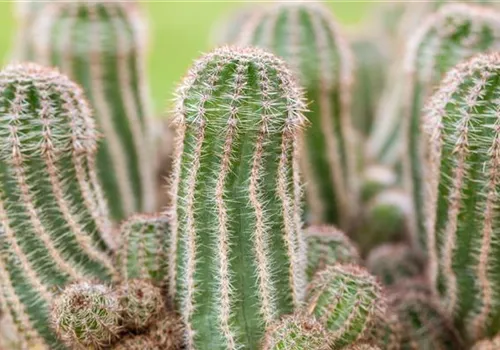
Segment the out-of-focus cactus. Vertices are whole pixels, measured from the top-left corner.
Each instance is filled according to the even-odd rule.
[[[241,35],[247,23],[256,19],[261,13],[261,6],[252,4],[250,5],[246,4],[230,11],[230,13],[226,14],[224,18],[217,22],[212,31],[211,40],[211,44],[215,45],[215,46],[235,44]]]
[[[280,315],[290,313],[302,302],[305,291],[305,273],[306,247],[302,232],[301,213],[301,186],[298,155],[301,131],[305,124],[303,95],[283,62],[272,54],[253,48],[220,48],[196,61],[177,91],[176,112],[173,121],[177,131],[174,154],[174,167],[171,188],[175,200],[171,209],[171,243],[169,267],[169,295],[174,299],[187,327],[186,336],[188,348],[203,349],[234,349],[242,347],[256,348],[260,342],[266,326],[274,322]]]
[[[418,278],[417,279],[409,280],[403,282],[390,289],[388,300],[389,307],[398,315],[402,329],[401,343],[399,349],[404,350],[424,349],[455,350],[460,350],[465,348],[459,334],[454,328],[452,322],[441,308],[438,302],[433,296],[425,280]]]
[[[361,343],[359,344],[354,344],[343,349],[348,350],[382,350],[381,348],[376,345],[371,344],[367,343]]]
[[[424,272],[424,265],[421,257],[412,249],[407,244],[384,244],[371,251],[366,260],[367,269],[374,275],[378,277],[383,284],[388,286],[398,283],[403,280],[413,278],[420,275]]]
[[[97,180],[95,168],[95,155],[97,144],[97,134],[89,107],[80,88],[58,72],[32,64],[10,65],[0,73],[0,221],[2,228],[0,243],[2,270],[5,278],[0,279],[4,295],[14,320],[28,331],[32,329],[49,344],[56,348],[54,336],[47,323],[53,287],[86,278],[97,278],[108,280],[119,275],[107,253],[116,246],[108,216],[107,207]]]
[[[325,223],[333,223],[345,230],[349,227],[351,220],[357,212],[358,200],[358,179],[356,168],[358,151],[354,143],[355,139],[351,113],[351,100],[353,73],[352,64],[352,54],[329,10],[319,4],[302,2],[304,3],[281,3],[270,7],[252,20],[246,24],[238,43],[246,45],[250,44],[269,49],[287,61],[305,90],[308,100],[312,102],[306,115],[311,123],[303,141],[304,150],[301,155],[302,167],[307,185],[306,192],[308,219],[312,224]]]
[[[41,9],[49,3],[44,1],[26,1],[18,0],[14,2],[14,9],[17,25],[14,38],[13,46],[13,50],[10,54],[12,59],[15,60],[24,59],[33,55],[32,49],[31,30],[30,28],[34,19]]]
[[[500,310],[497,306],[500,301],[500,260],[500,245],[496,244],[500,232],[500,218],[497,213],[500,172],[500,131],[498,115],[500,108],[500,92],[498,88],[500,77],[500,55],[496,53],[479,55],[458,65],[447,73],[440,86],[428,103],[423,121],[427,153],[425,165],[425,219],[428,235],[429,276],[433,287],[449,315],[453,315],[455,323],[461,333],[467,334],[469,342],[492,336],[500,331]]]
[[[32,54],[22,58],[49,66],[55,66],[72,79],[81,84],[93,107],[98,125],[104,137],[99,146],[96,162],[100,181],[110,204],[110,213],[115,220],[120,220],[135,212],[151,212],[156,210],[154,156],[149,105],[149,98],[144,66],[146,49],[145,27],[138,4],[133,2],[105,1],[83,1],[79,0],[67,2],[54,1],[44,7],[37,14],[31,27]]]
[[[117,259],[118,264],[121,268],[121,275],[125,280],[132,279],[150,279],[159,283],[164,281],[167,273],[167,253],[169,245],[170,235],[170,226],[166,217],[159,215],[155,215],[142,214],[132,216],[121,225],[120,230],[121,245],[118,250]]]
[[[307,244],[307,267],[306,274],[310,281],[315,273],[323,269],[328,265],[351,263],[355,264],[361,261],[357,248],[344,233],[332,226],[320,225],[315,225],[307,228],[305,232],[305,236]]]
[[[495,350],[500,349],[500,336],[497,336],[490,340],[490,339],[483,340],[475,344],[472,348],[472,350]]]
[[[361,198],[363,202],[367,202],[384,190],[395,187],[398,179],[396,174],[391,167],[380,165],[371,165],[366,167],[363,174],[362,181]]]
[[[437,13],[430,16],[418,29],[409,41],[405,55],[405,71],[402,77],[405,88],[402,100],[400,101],[402,134],[404,146],[403,162],[405,186],[412,197],[414,213],[411,217],[410,230],[422,251],[426,253],[426,239],[424,205],[425,206],[422,164],[425,150],[420,131],[422,126],[421,115],[422,109],[426,100],[438,84],[444,74],[457,63],[479,52],[500,50],[500,13],[490,8],[463,4],[450,4],[442,7]]]

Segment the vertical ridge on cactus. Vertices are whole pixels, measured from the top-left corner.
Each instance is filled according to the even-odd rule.
[[[438,89],[427,104],[424,119],[424,134],[428,151],[425,166],[425,193],[429,272],[434,290],[438,294],[448,313],[453,315],[456,324],[461,332],[466,332],[470,340],[477,340],[483,337],[492,336],[500,330],[500,310],[496,307],[500,293],[500,282],[497,277],[500,272],[498,237],[500,224],[496,208],[498,201],[500,163],[498,114],[500,97],[498,82],[500,78],[500,54],[478,55],[469,61],[459,64],[446,75]]]
[[[353,143],[355,138],[351,119],[352,61],[351,52],[329,11],[321,4],[305,3],[282,3],[271,7],[247,23],[236,43],[244,45],[254,45],[270,50],[285,59],[299,79],[300,84],[305,88],[306,96],[312,103],[308,106],[310,110],[306,115],[311,122],[303,141],[304,150],[301,154],[302,168],[307,185],[306,198],[308,205],[308,221],[314,224],[323,223],[334,223],[342,229],[347,229],[353,216],[357,212],[358,186],[356,168],[357,151]]]
[[[257,346],[266,326],[282,314],[289,313],[302,302],[305,286],[305,243],[301,230],[301,186],[298,162],[298,143],[301,131],[305,124],[303,95],[283,62],[271,54],[252,48],[220,48],[196,61],[177,91],[176,113],[173,121],[178,131],[174,153],[174,168],[171,187],[172,198],[176,198],[170,211],[172,236],[171,242],[169,283],[170,295],[175,299],[187,328],[187,347],[199,349],[235,349],[243,346],[252,348]]]
[[[421,125],[421,111],[425,101],[439,82],[444,73],[462,60],[484,51],[494,51],[500,49],[500,23],[498,19],[500,14],[491,8],[462,4],[453,4],[442,7],[436,14],[431,15],[418,29],[408,43],[405,60],[405,71],[404,78],[406,87],[401,105],[402,112],[398,122],[394,123],[395,127],[402,126],[402,137],[404,141],[404,149],[403,164],[405,184],[413,199],[413,213],[410,228],[416,244],[425,252],[426,250],[425,218],[423,209],[424,205],[423,175],[421,166],[424,158],[420,131]]]
[[[37,15],[31,28],[32,55],[23,58],[51,66],[57,66],[72,79],[81,84],[90,100],[99,126],[104,135],[104,142],[100,143],[96,161],[99,172],[99,177],[106,195],[109,200],[112,217],[118,221],[135,212],[151,212],[155,210],[155,183],[153,151],[153,145],[147,87],[144,68],[146,47],[143,20],[137,4],[132,2],[71,1],[73,2],[54,2],[44,7]]]
[[[49,344],[53,344],[53,337],[47,327],[48,307],[52,300],[52,288],[71,281],[89,277],[107,279],[116,277],[118,273],[107,253],[116,246],[104,201],[95,175],[94,158],[97,142],[97,135],[88,105],[80,88],[66,77],[53,70],[32,64],[10,65],[0,72],[0,221],[2,228],[0,239],[1,260],[8,278],[1,281],[4,292],[11,296],[6,299],[19,300],[23,305],[33,326]]]

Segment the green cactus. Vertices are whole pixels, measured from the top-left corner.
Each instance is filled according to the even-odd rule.
[[[500,96],[497,86],[500,78],[500,54],[482,54],[458,65],[447,74],[436,92],[428,102],[423,120],[425,141],[428,152],[424,166],[426,170],[425,208],[428,237],[429,274],[434,289],[449,314],[453,315],[455,323],[461,333],[467,334],[470,341],[492,336],[500,331],[500,310],[497,306],[500,299],[500,263],[498,259],[500,248],[496,241],[500,228],[500,223],[497,215],[500,163],[498,115]]]
[[[421,275],[424,271],[424,264],[421,257],[412,249],[408,245],[399,243],[401,244],[384,244],[377,247],[371,251],[366,260],[366,264],[367,268],[373,275],[377,276],[384,285],[389,286],[398,283],[403,280],[415,277]]]
[[[402,332],[402,337],[399,349],[404,350],[436,349],[437,350],[457,350],[464,349],[464,345],[459,334],[454,328],[452,323],[448,316],[444,313],[439,304],[435,299],[427,285],[426,281],[420,278],[401,282],[391,289],[388,295],[388,301],[389,307],[397,313],[401,322]]]
[[[303,114],[305,103],[301,92],[283,62],[271,54],[252,48],[222,48],[204,56],[195,63],[177,92],[176,111],[173,121],[177,128],[171,189],[174,202],[170,210],[172,237],[170,255],[169,291],[176,302],[187,328],[187,347],[199,349],[215,349],[256,348],[264,332],[264,328],[282,314],[289,313],[302,302],[305,286],[305,258],[306,248],[301,225],[301,185],[298,161],[298,142],[306,120]]]
[[[307,245],[307,266],[306,273],[309,280],[311,280],[316,272],[322,270],[328,265],[333,265],[337,263],[359,263],[361,260],[357,248],[344,233],[332,226],[320,225],[315,225],[307,228],[305,232],[305,237]]]
[[[490,8],[461,4],[452,4],[443,7],[435,14],[431,15],[419,28],[409,42],[406,50],[405,65],[405,73],[402,78],[406,87],[401,104],[401,112],[399,122],[402,128],[402,136],[405,146],[404,159],[403,163],[405,184],[412,197],[414,213],[411,217],[410,229],[417,244],[426,252],[426,241],[424,205],[423,173],[422,164],[425,151],[421,137],[421,110],[426,100],[432,92],[444,74],[457,63],[478,53],[491,50],[500,50],[500,23],[498,19],[500,14]]]
[[[268,9],[245,26],[237,43],[246,45],[250,44],[269,49],[287,61],[305,90],[308,100],[312,102],[306,115],[311,122],[311,126],[305,134],[304,145],[305,149],[301,156],[302,168],[307,185],[306,196],[308,207],[308,221],[313,224],[332,223],[344,230],[348,229],[358,205],[357,150],[354,144],[355,137],[351,117],[351,95],[353,75],[352,68],[352,54],[328,9],[319,4],[304,2],[302,3],[281,3]]]
[[[15,14],[17,25],[13,42],[13,52],[11,53],[12,59],[17,60],[33,56],[32,47],[32,41],[30,37],[32,33],[30,28],[33,23],[33,21],[39,11],[50,2],[38,1],[25,1],[17,0],[14,5],[15,7]]]
[[[150,279],[156,282],[160,283],[164,281],[167,270],[167,254],[170,235],[170,226],[167,218],[160,215],[136,214],[131,217],[120,225],[120,231],[121,245],[117,253],[117,260],[118,264],[121,268],[121,275],[125,280],[132,279]]]
[[[390,167],[382,165],[375,164],[374,166],[373,164],[366,167],[363,174],[362,179],[361,198],[364,203],[368,202],[384,190],[395,187],[398,179],[396,173]]]
[[[121,331],[121,307],[119,301],[118,295],[105,285],[87,282],[77,282],[66,287],[54,300],[51,312],[51,323],[59,338],[71,349],[101,349],[114,343],[118,338]]]
[[[88,1],[78,0],[69,2],[53,2],[43,7],[35,17],[31,26],[32,54],[21,58],[25,60],[34,61],[45,65],[58,67],[72,79],[81,84],[93,107],[98,125],[104,136],[98,150],[96,162],[100,181],[110,204],[110,213],[117,222],[136,212],[151,212],[156,210],[155,189],[155,165],[148,96],[144,65],[146,49],[143,18],[137,4],[133,2],[103,1]]]
[[[329,266],[316,274],[309,287],[305,311],[306,315],[315,317],[326,329],[328,333],[328,339],[334,349],[345,347],[370,336],[373,327],[379,327],[376,323],[380,319],[380,315],[385,313],[385,302],[381,288],[374,277],[361,267],[354,265],[338,265]]]
[[[15,319],[28,319],[41,338],[55,347],[54,336],[47,323],[53,288],[77,280],[88,278],[97,278],[109,280],[119,275],[107,253],[117,245],[108,216],[107,208],[96,176],[95,155],[97,144],[97,133],[89,108],[79,87],[57,71],[32,64],[10,65],[0,72],[0,220],[2,227],[0,241],[2,269],[7,278],[1,280],[5,295]]]

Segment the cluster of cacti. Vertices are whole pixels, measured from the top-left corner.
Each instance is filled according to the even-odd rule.
[[[144,68],[146,48],[145,23],[137,3],[96,0],[23,5],[15,57],[57,67],[50,68],[33,63],[10,64],[0,72],[0,347],[16,350],[108,350],[240,350],[487,350],[500,348],[500,284],[498,196],[500,179],[500,53],[488,53],[500,49],[500,15],[492,7],[430,2],[414,8],[405,4],[398,34],[370,42],[366,34],[354,43],[344,38],[326,6],[307,3],[244,7],[218,27],[216,42],[240,45],[217,48],[195,61],[178,88],[169,127],[152,128]],[[170,140],[165,129],[176,134],[170,163]],[[384,59],[391,55],[397,56],[391,68]],[[166,207],[155,206],[160,196]]]

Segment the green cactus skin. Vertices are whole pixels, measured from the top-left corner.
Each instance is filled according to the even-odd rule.
[[[367,203],[373,198],[384,190],[395,187],[398,179],[396,174],[392,168],[390,167],[382,165],[373,164],[368,166],[367,166],[363,173],[362,180],[361,198],[363,203]]]
[[[341,34],[329,10],[319,4],[303,2],[303,3],[282,3],[271,7],[246,25],[237,43],[246,45],[251,44],[270,50],[287,61],[305,90],[307,99],[312,102],[306,115],[311,123],[303,141],[304,150],[301,154],[302,169],[307,184],[306,193],[308,221],[312,224],[331,223],[344,230],[348,229],[352,218],[357,213],[358,199],[358,178],[356,168],[358,153],[356,146],[351,114],[351,95],[353,75],[351,51]]]
[[[169,212],[171,219],[171,237],[169,285],[170,295],[176,302],[187,328],[187,346],[191,349],[256,349],[264,333],[264,328],[282,314],[290,313],[301,303],[305,289],[305,271],[306,247],[302,233],[301,210],[301,186],[298,157],[301,132],[306,122],[304,115],[305,105],[302,93],[282,61],[273,55],[254,48],[220,48],[196,61],[177,92],[176,112],[173,122],[177,130],[174,154],[174,167],[171,186],[172,198],[176,198]]]
[[[425,212],[428,236],[429,275],[433,287],[448,313],[453,315],[456,326],[471,341],[493,336],[500,331],[500,310],[498,306],[500,291],[500,281],[497,277],[500,272],[500,247],[496,242],[500,229],[500,223],[496,208],[498,204],[499,143],[498,114],[500,96],[497,88],[500,75],[500,54],[477,56],[458,65],[448,73],[428,103],[423,118],[425,147],[428,151],[425,164],[426,203]]]
[[[96,163],[99,171],[99,178],[110,204],[110,212],[114,220],[119,221],[136,212],[151,212],[156,209],[154,168],[155,164],[149,105],[149,99],[144,67],[145,63],[146,44],[143,19],[138,4],[131,2],[82,1],[78,0],[69,2],[53,2],[42,9],[36,17],[32,26],[33,54],[22,59],[56,67],[82,86],[92,105],[98,125],[104,137],[99,146]]]
[[[402,334],[401,343],[399,349],[404,350],[423,350],[427,349],[446,350],[459,350],[464,349],[464,345],[458,333],[454,328],[451,320],[445,314],[427,286],[426,281],[420,278],[403,281],[390,289],[388,295],[388,302],[389,306],[399,317],[402,330]]]
[[[424,265],[420,255],[413,250],[408,245],[399,243],[401,244],[384,244],[377,247],[371,251],[366,260],[366,265],[369,272],[378,277],[383,284],[387,286],[396,284],[403,280],[413,278],[420,275],[424,272]]]
[[[461,4],[453,4],[442,7],[436,14],[430,16],[416,32],[409,42],[406,50],[404,79],[406,88],[404,94],[402,104],[401,123],[405,150],[403,158],[404,180],[407,190],[412,196],[414,213],[411,217],[410,229],[416,245],[426,252],[426,240],[424,206],[423,171],[422,167],[424,154],[423,143],[421,139],[421,111],[426,100],[430,95],[445,73],[457,63],[478,53],[491,50],[495,51],[500,49],[500,23],[498,19],[500,14],[490,8]]]
[[[496,337],[490,340],[490,339],[483,340],[477,343],[473,346],[471,350],[496,350],[500,348],[500,336],[496,336]]]
[[[123,223],[120,228],[121,245],[117,253],[117,260],[118,264],[121,268],[121,275],[125,280],[132,279],[150,279],[159,283],[163,282],[167,273],[167,261],[168,245],[170,237],[170,226],[167,218],[161,215],[141,214],[135,214]]]
[[[97,180],[95,165],[95,155],[97,144],[97,132],[87,103],[80,88],[66,77],[53,70],[30,64],[10,65],[0,72],[0,221],[2,227],[0,242],[2,264],[6,275],[4,293],[12,311],[21,317],[21,308],[25,310],[24,318],[28,318],[41,337],[55,348],[54,337],[47,324],[48,308],[52,300],[52,289],[70,282],[87,278],[99,278],[105,280],[118,277],[118,273],[107,253],[117,246],[108,217],[107,207]]]
[[[329,350],[330,348],[326,332],[323,326],[313,318],[309,318],[296,314],[285,316],[279,321],[267,329],[261,350],[300,350],[304,349],[313,350]]]
[[[374,277],[361,267],[354,265],[338,265],[330,266],[316,274],[309,287],[307,298],[306,315],[313,316],[328,330],[328,337],[334,349],[340,348],[354,343],[368,335],[381,314],[385,313],[385,306],[381,288]]]
[[[305,232],[305,237],[307,245],[307,267],[306,272],[309,282],[315,273],[323,269],[328,265],[334,265],[337,263],[360,263],[361,259],[356,246],[350,240],[344,233],[332,226],[322,225],[314,225],[307,228]]]

